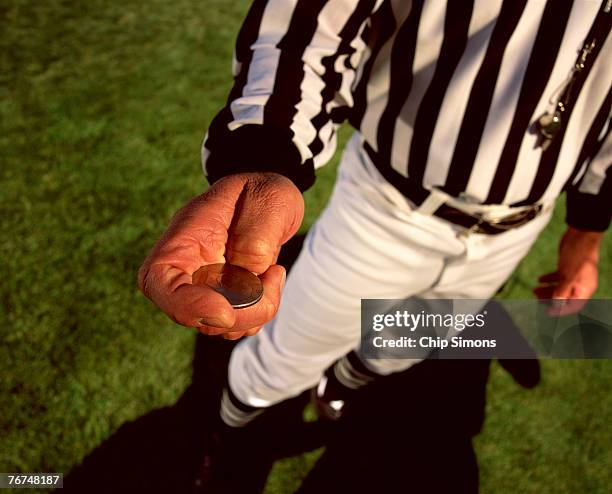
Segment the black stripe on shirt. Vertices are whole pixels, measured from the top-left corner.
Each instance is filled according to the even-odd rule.
[[[612,87],[608,93],[595,118],[586,136],[582,147],[579,154],[573,171],[565,185],[564,190],[571,188],[574,180],[582,168],[584,163],[593,159],[599,152],[607,135],[598,140],[599,136],[604,128],[609,117],[612,106]],[[606,134],[610,131],[609,126]]]
[[[355,129],[360,129],[361,125],[367,106],[367,89],[373,67],[381,50],[393,35],[397,26],[390,2],[385,2],[371,18],[369,33],[369,43],[371,47],[371,53],[369,58],[365,63],[359,80],[353,92],[354,105],[349,117],[349,121]]]
[[[395,125],[404,104],[410,93],[413,81],[413,65],[420,21],[424,0],[415,0],[408,16],[402,25],[394,41],[390,57],[390,84],[387,104],[379,120],[377,132],[377,147],[379,151],[379,162],[390,167]]]
[[[589,42],[593,39],[597,40],[588,57],[587,65],[581,72],[577,74],[575,81],[572,86],[572,91],[571,100],[563,113],[561,129],[555,137],[549,147],[543,152],[539,163],[538,170],[527,198],[518,204],[532,204],[538,202],[545,192],[554,174],[556,166],[567,127],[574,109],[576,101],[582,89],[608,35],[610,30],[610,21],[611,15],[600,12],[588,33],[585,42]],[[606,3],[604,0],[602,10]]]
[[[503,202],[513,174],[523,138],[530,125],[530,120],[546,86],[551,73],[562,41],[566,26],[573,4],[573,0],[562,1],[548,0],[538,29],[531,54],[523,80],[512,124],[501,155],[497,170],[495,175],[485,203],[492,204],[499,204]]]
[[[326,85],[321,93],[322,101],[320,111],[311,121],[317,132],[315,139],[309,144],[309,148],[314,156],[318,155],[323,149],[325,145],[320,136],[319,132],[330,119],[330,115],[326,110],[327,104],[335,98],[336,92],[340,90],[344,76],[335,70],[335,66],[336,62],[341,55],[346,55],[347,59],[344,66],[348,69],[349,57],[356,51],[350,44],[355,38],[364,22],[375,6],[375,0],[361,0],[343,27],[339,34],[341,41],[335,54],[322,58],[322,64],[325,69],[322,79]],[[341,117],[337,114],[336,118]]]
[[[276,47],[281,50],[275,77],[274,88],[264,109],[264,116],[263,123],[272,122],[275,127],[286,128],[290,127],[297,112],[297,104],[302,100],[301,86],[304,76],[304,64],[302,56],[316,32],[318,25],[318,16],[328,0],[299,0],[294,10],[286,33]]]
[[[444,190],[453,196],[457,196],[466,189],[477,154],[490,109],[503,58],[507,45],[517,26],[523,14],[527,0],[504,0],[501,8],[480,68],[474,81],[458,135]]]
[[[469,28],[474,1],[448,1],[444,27],[444,37],[432,80],[419,106],[415,122],[408,163],[408,176],[414,183],[421,184],[423,178],[429,152],[430,144],[447,88],[467,45]]]

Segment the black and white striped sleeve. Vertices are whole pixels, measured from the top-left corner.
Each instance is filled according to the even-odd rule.
[[[254,0],[238,36],[233,65],[234,84],[225,106],[212,121],[202,147],[202,164],[210,183],[232,173],[255,171],[274,171],[289,177],[302,191],[314,184],[314,169],[328,162],[335,150],[337,126],[353,103],[351,90],[361,58],[366,50],[365,36],[369,18],[383,0]]]
[[[612,135],[609,128],[612,123],[612,116],[608,116],[605,126],[597,137],[591,156],[583,164],[584,171],[580,178],[567,190],[567,223],[571,226],[580,230],[603,231],[609,228],[612,218]]]

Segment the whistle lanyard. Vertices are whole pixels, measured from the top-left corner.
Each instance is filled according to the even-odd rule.
[[[561,86],[556,90],[550,100],[552,108],[537,119],[536,124],[539,135],[539,144],[544,152],[559,133],[566,120],[565,115],[570,107],[576,101],[577,95],[574,90],[576,86],[582,86],[581,82],[586,78],[611,28],[611,20],[612,0],[604,0],[573,66],[568,76]]]

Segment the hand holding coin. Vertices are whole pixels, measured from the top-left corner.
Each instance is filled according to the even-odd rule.
[[[154,247],[139,271],[138,284],[143,293],[176,322],[185,326],[194,327],[204,334],[219,335],[232,339],[254,334],[276,314],[285,277],[284,268],[275,263],[282,245],[297,231],[303,216],[303,200],[300,192],[289,179],[274,173],[240,173],[218,180],[203,194],[195,198],[177,212],[168,228]]]

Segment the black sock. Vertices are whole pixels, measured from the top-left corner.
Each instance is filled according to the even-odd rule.
[[[350,394],[356,390],[372,382],[379,376],[366,368],[360,360],[356,353],[353,351],[340,359],[325,372],[323,383],[317,391],[320,396],[325,396],[327,400],[343,400]]]
[[[223,424],[230,428],[239,428],[247,425],[258,416],[266,410],[265,408],[254,407],[243,403],[236,397],[229,386],[226,386],[223,391],[219,412],[220,417]]]

